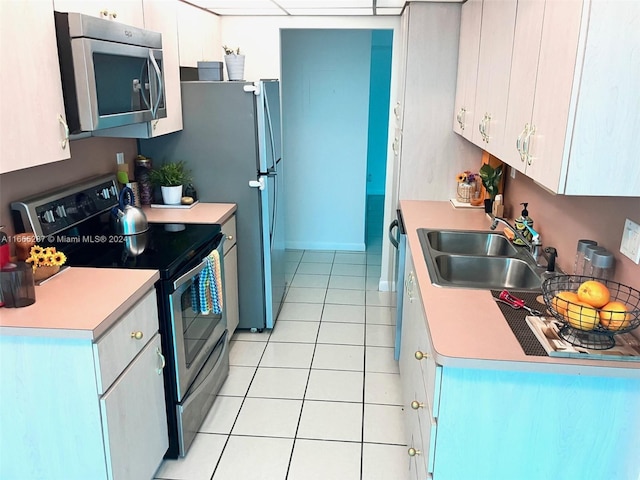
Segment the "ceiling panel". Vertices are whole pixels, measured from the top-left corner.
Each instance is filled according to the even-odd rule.
[[[374,5],[385,8],[379,8],[377,14],[382,15],[399,15],[406,0],[188,0],[188,2],[201,7],[219,15],[322,15],[337,16],[360,15],[367,16],[374,15]]]
[[[400,15],[406,0],[185,0],[219,15],[298,15],[302,16],[309,15],[323,15],[336,16],[359,15],[367,16],[372,15]],[[431,1],[460,2],[464,0],[411,0],[415,1]]]

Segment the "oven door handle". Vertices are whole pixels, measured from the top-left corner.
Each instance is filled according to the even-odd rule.
[[[194,276],[202,271],[206,266],[206,259],[199,264],[174,281],[173,286],[175,292],[178,288],[187,282],[191,280]]]
[[[173,285],[174,291],[175,291],[181,286],[203,270],[206,266],[207,262],[207,258],[204,258],[202,262],[184,274],[174,281]],[[224,234],[218,234],[219,240],[215,249],[218,251],[222,261],[223,255],[223,248],[224,242],[226,238]]]

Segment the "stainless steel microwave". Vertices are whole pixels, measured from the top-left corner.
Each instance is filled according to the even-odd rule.
[[[67,123],[72,134],[147,122],[166,116],[163,75],[162,34],[115,22],[77,13],[55,12],[56,32]]]

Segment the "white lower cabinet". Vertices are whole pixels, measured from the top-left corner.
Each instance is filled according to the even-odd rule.
[[[424,479],[433,473],[437,411],[434,407],[435,399],[439,394],[440,366],[436,365],[432,357],[432,351],[426,329],[426,322],[419,290],[415,278],[415,271],[410,252],[407,250],[406,263],[406,273],[402,316],[403,320],[400,366],[403,394],[403,403],[408,444],[408,454],[411,458],[410,469],[415,469],[415,478]]]
[[[164,396],[160,336],[157,332],[141,353],[100,400],[104,438],[107,455],[108,478],[117,479],[142,479],[151,478],[168,447],[167,427]]]
[[[534,362],[523,365],[462,358],[450,359],[456,366],[442,365],[436,362],[430,332],[410,250],[407,249],[405,286],[402,310],[402,336],[400,369],[408,453],[409,478],[444,480],[472,479],[476,480],[517,479],[537,480],[578,478],[598,480],[611,479],[639,480],[640,472],[637,450],[640,440],[640,377],[633,368],[606,372],[594,369],[592,373],[560,373],[556,370],[537,371]],[[473,308],[464,310],[464,290],[460,290],[460,306],[453,309],[447,321],[456,322],[459,315],[473,315]],[[439,296],[435,293],[424,302],[437,302]],[[423,261],[421,254],[415,261]]]
[[[90,338],[74,338],[74,332],[53,332],[51,337],[0,336],[0,478],[10,480],[147,480],[153,477],[168,447],[168,439],[163,374],[164,360],[161,349],[155,289],[152,289],[105,333],[93,342]]]
[[[222,230],[226,237],[224,248],[224,284],[225,306],[227,326],[230,338],[232,336],[239,322],[239,308],[238,285],[237,260],[236,231],[236,219],[235,214],[222,224]]]

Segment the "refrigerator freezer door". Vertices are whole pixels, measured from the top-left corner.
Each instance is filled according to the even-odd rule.
[[[261,197],[263,217],[263,243],[269,246],[269,255],[265,255],[265,271],[271,271],[270,293],[266,291],[267,305],[266,328],[273,328],[283,300],[286,289],[285,276],[284,228],[282,200],[283,194],[283,163],[281,157],[281,139],[279,81],[265,80],[260,83],[260,94],[257,98],[258,136],[260,149],[260,158],[259,170],[261,177],[265,182],[266,187],[261,193]]]

